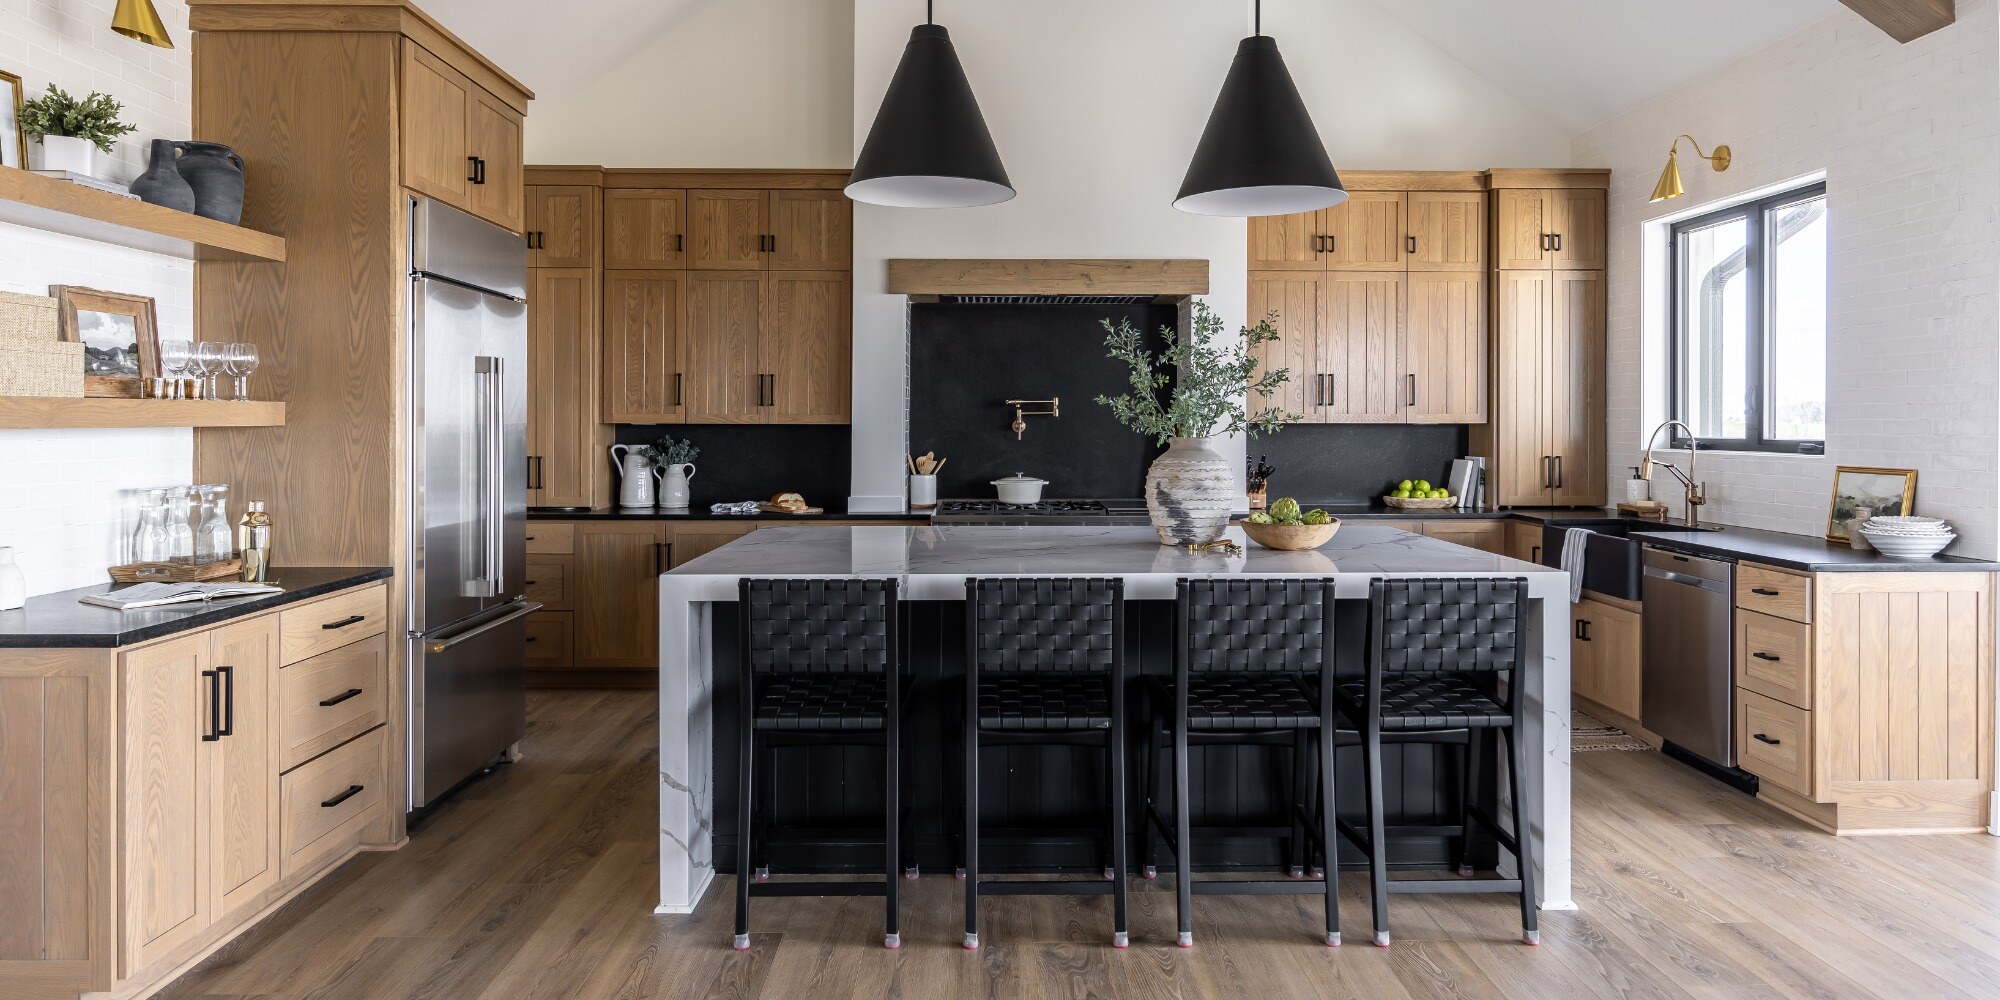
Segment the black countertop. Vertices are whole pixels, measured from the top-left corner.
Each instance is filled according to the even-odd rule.
[[[1942,554],[1919,560],[1890,558],[1872,550],[1856,550],[1847,544],[1814,537],[1753,528],[1721,526],[1717,530],[1649,532],[1640,537],[1647,543],[1699,555],[1714,555],[1810,572],[2000,572],[2000,562]]]
[[[390,577],[393,570],[377,567],[281,567],[273,570],[270,582],[287,589],[278,594],[121,611],[80,603],[81,596],[109,592],[120,585],[105,584],[31,597],[23,608],[0,612],[0,648],[118,648],[216,624],[289,605],[357,585]]]
[[[644,508],[629,510],[618,508],[599,508],[587,511],[531,510],[527,514],[529,521],[731,521],[764,522],[866,521],[878,520],[896,522],[929,521],[929,512],[853,512],[834,507],[827,507],[820,514],[789,514],[760,512],[749,514],[712,514],[705,504],[682,510],[669,510],[661,508]]]

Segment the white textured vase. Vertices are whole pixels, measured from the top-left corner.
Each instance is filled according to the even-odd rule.
[[[96,147],[90,140],[66,136],[45,135],[41,139],[43,150],[43,169],[54,170],[64,170],[87,176],[93,176]]]
[[[1234,466],[1213,449],[1213,438],[1175,438],[1150,467],[1146,481],[1146,497],[1150,518],[1163,545],[1205,544],[1220,538],[1228,524],[1237,489]]]

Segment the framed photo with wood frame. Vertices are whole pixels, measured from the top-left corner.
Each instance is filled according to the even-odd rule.
[[[1868,508],[1872,515],[1901,516],[1912,514],[1917,478],[1917,470],[1839,466],[1836,470],[1830,506],[1826,538],[1835,541],[1850,541],[1849,529],[1858,508]]]
[[[0,166],[27,169],[27,140],[21,124],[21,116],[25,98],[22,77],[0,70]]]
[[[159,377],[159,346],[154,298],[72,286],[59,285],[50,287],[50,294],[58,299],[59,340],[85,344],[85,397],[140,397],[144,380]]]

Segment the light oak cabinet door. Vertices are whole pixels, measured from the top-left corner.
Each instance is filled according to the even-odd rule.
[[[211,668],[221,674],[224,701],[222,737],[201,745],[206,754],[204,782],[208,807],[208,873],[212,921],[225,920],[257,902],[261,893],[275,885],[280,875],[279,792],[280,761],[277,728],[278,617],[266,616],[243,623],[218,628],[209,633]]]
[[[606,269],[646,269],[677,268],[687,264],[687,193],[679,190],[643,190],[621,189],[604,191],[604,265]]]
[[[1320,271],[1252,271],[1248,283],[1248,323],[1255,324],[1270,317],[1281,339],[1257,347],[1259,372],[1285,368],[1290,378],[1268,398],[1254,396],[1247,402],[1252,416],[1274,409],[1301,415],[1300,423],[1320,423],[1325,421],[1324,396],[1326,379],[1320,367],[1320,325],[1322,317],[1322,291],[1327,277]]]
[[[766,281],[765,314],[758,350],[760,366],[766,378],[764,413],[770,422],[784,424],[843,424],[849,420],[851,336],[852,319],[850,277],[845,271],[793,272],[772,271]]]
[[[1405,218],[1405,196],[1403,192],[1361,191],[1351,193],[1346,201],[1323,211],[1323,225],[1328,237],[1328,250],[1323,256],[1329,270],[1404,271],[1408,254]]]
[[[465,206],[468,202],[472,177],[470,128],[472,96],[459,74],[420,46],[406,42],[403,47],[402,76],[400,88],[402,181],[406,187],[455,205]]]
[[[524,231],[524,188],[523,124],[521,118],[513,109],[474,86],[470,91],[468,131],[469,156],[476,157],[469,194],[468,211],[507,229]]]
[[[1604,270],[1607,266],[1607,226],[1606,191],[1599,189],[1564,189],[1545,192],[1545,201],[1555,239],[1549,265],[1558,270]]]
[[[604,311],[604,420],[613,423],[671,423],[683,420],[688,386],[684,329],[687,318],[688,273],[679,271],[606,271],[603,279]]]
[[[1482,271],[1411,271],[1407,277],[1407,325],[1403,340],[1408,387],[1406,421],[1413,423],[1460,424],[1484,423],[1487,418],[1487,340],[1485,279]]]
[[[767,423],[765,408],[768,386],[759,360],[765,315],[764,299],[768,282],[766,274],[722,271],[694,271],[687,273],[687,423]]]
[[[1328,374],[1324,411],[1326,422],[1402,422],[1408,385],[1401,366],[1405,274],[1362,271],[1328,271],[1324,288],[1319,370]]]
[[[526,651],[525,668],[531,671],[568,669],[573,666],[574,652],[574,613],[567,611],[553,612],[545,611],[529,615],[526,624]]]
[[[1634,720],[1638,719],[1641,709],[1641,671],[1642,641],[1641,620],[1638,614],[1586,598],[1572,607],[1572,687],[1574,693]]]
[[[687,193],[689,224],[689,267],[704,270],[762,270],[766,268],[766,249],[770,232],[767,219],[767,192],[760,190],[694,190]]]
[[[1548,394],[1551,390],[1549,328],[1553,303],[1553,277],[1548,271],[1521,270],[1496,272],[1498,312],[1495,322],[1492,417],[1493,455],[1488,475],[1489,495],[1500,506],[1545,506],[1551,502],[1553,475],[1549,437]]]
[[[1553,502],[1559,506],[1602,506],[1607,498],[1605,423],[1605,367],[1606,279],[1603,271],[1552,271],[1550,322],[1547,333],[1547,381],[1545,385],[1549,454],[1554,457]]]
[[[220,685],[213,683],[205,634],[197,633],[126,654],[123,658],[123,867],[122,976],[129,976],[195,936],[211,923],[209,853],[206,847],[210,817],[203,783],[205,750],[217,724],[221,706],[213,700]]]
[[[580,522],[575,525],[577,592],[575,616],[574,665],[581,669],[658,669],[658,576],[668,568],[667,526],[663,523]]]
[[[771,232],[768,266],[772,270],[847,270],[851,265],[851,203],[841,191],[776,189],[767,193]]]
[[[538,185],[527,188],[527,225],[529,233],[529,267],[589,268],[596,266],[600,243],[600,206],[598,189],[590,186],[560,186]]]
[[[1248,268],[1253,271],[1324,271],[1325,222],[1322,210],[1289,215],[1253,217],[1248,220]]]
[[[598,297],[596,272],[588,268],[534,268],[529,271],[528,378],[527,421],[529,466],[527,503],[534,507],[592,507],[596,464],[605,458],[595,450]]]
[[[1408,214],[1407,265],[1410,271],[1450,271],[1479,270],[1485,266],[1486,224],[1486,205],[1484,193],[1476,191],[1425,191],[1408,193],[1406,202]]]
[[[1555,222],[1550,216],[1550,207],[1544,191],[1527,189],[1505,189],[1495,192],[1497,268],[1503,270],[1546,270],[1550,268],[1553,254],[1551,236]]]

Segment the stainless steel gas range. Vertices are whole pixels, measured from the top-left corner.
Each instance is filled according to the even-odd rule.
[[[1032,504],[1008,504],[993,500],[945,500],[940,503],[931,518],[933,524],[979,525],[1147,525],[1149,521],[1144,500],[1048,500]]]

